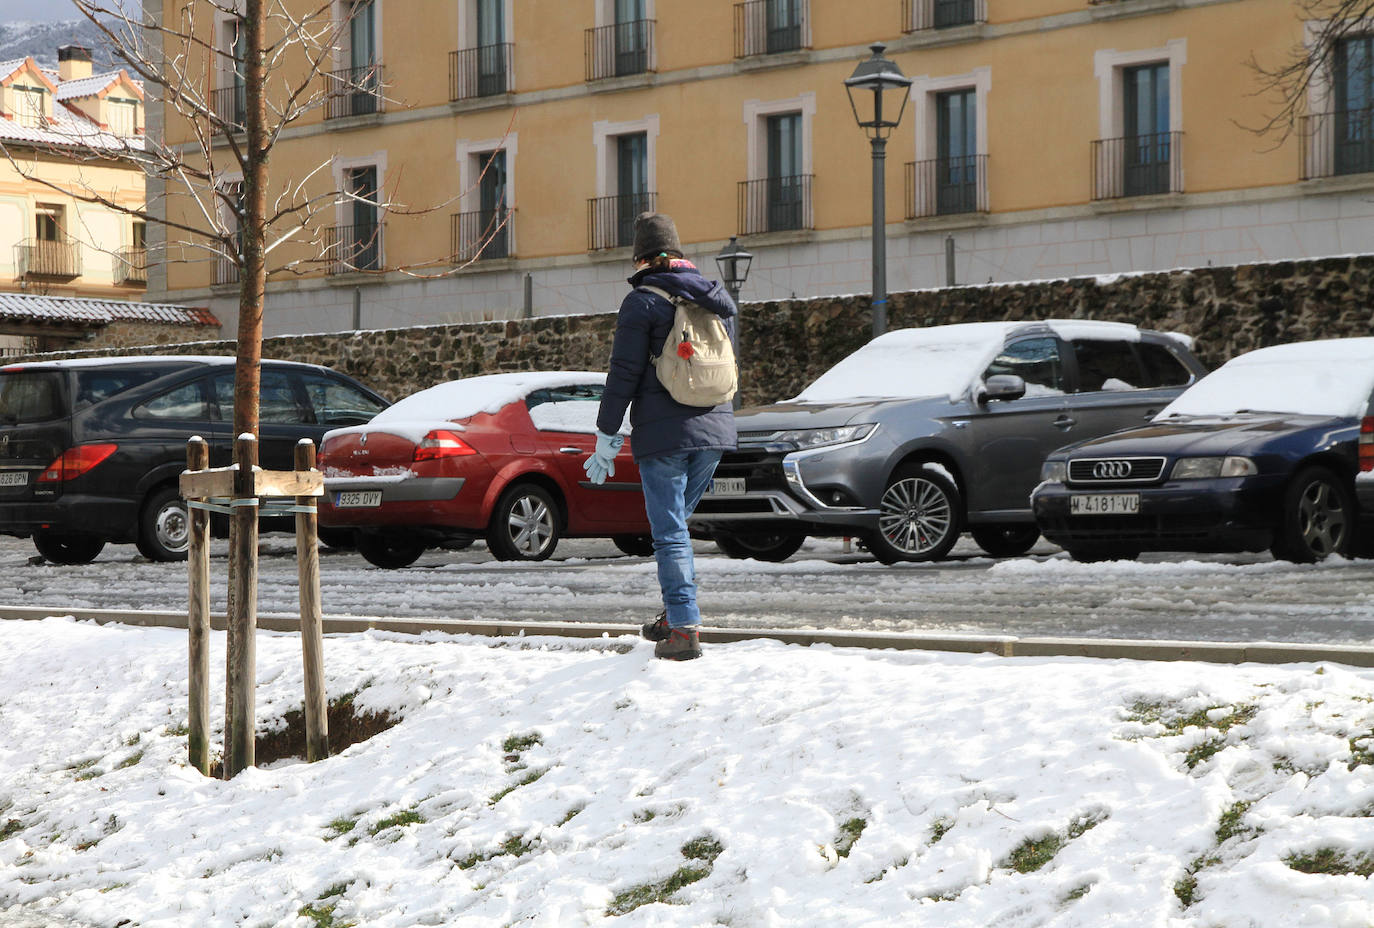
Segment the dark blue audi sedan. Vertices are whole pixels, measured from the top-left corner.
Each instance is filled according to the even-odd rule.
[[[1143,551],[1237,552],[1270,550],[1279,559],[1308,563],[1335,554],[1368,553],[1374,525],[1360,526],[1374,517],[1374,409],[1374,338],[1349,338],[1296,343],[1260,349],[1235,358],[1185,391],[1146,425],[1061,448],[1047,458],[1030,502],[1041,532],[1079,561],[1131,559]]]

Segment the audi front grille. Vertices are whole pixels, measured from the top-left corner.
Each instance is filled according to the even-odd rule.
[[[1073,484],[1136,484],[1158,481],[1162,474],[1166,463],[1165,457],[1115,457],[1111,458],[1083,458],[1070,460],[1068,470],[1068,481]]]

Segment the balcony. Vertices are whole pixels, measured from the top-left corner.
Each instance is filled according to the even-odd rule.
[[[903,32],[909,33],[943,29],[987,22],[986,0],[903,0]]]
[[[588,199],[588,218],[589,250],[594,251],[633,246],[633,221],[643,211],[656,211],[656,191]]]
[[[739,234],[746,235],[814,228],[812,209],[812,186],[815,175],[792,175],[740,182],[738,186]]]
[[[1374,108],[1327,112],[1301,117],[1299,127],[1301,162],[1301,180],[1308,180],[1374,172]]]
[[[246,90],[243,84],[217,89],[211,91],[211,108],[216,117],[235,131],[242,131],[245,123],[246,105]]]
[[[451,215],[451,231],[452,253],[456,264],[464,264],[477,260],[492,260],[512,257],[514,209],[500,208],[492,210],[482,210],[459,213]]]
[[[212,286],[223,286],[237,284],[240,279],[240,270],[238,264],[231,258],[224,256],[217,256],[214,260],[212,267]]]
[[[585,30],[586,81],[594,81],[656,71],[656,58],[654,42],[654,20],[636,20]]]
[[[936,216],[987,212],[989,208],[987,193],[987,155],[975,155],[906,163],[906,219],[915,219]]]
[[[113,280],[116,285],[146,286],[148,278],[147,273],[147,250],[143,247],[132,247],[120,248],[114,255],[113,264]]]
[[[477,47],[451,52],[449,58],[449,98],[451,102],[505,94],[513,92],[512,71],[513,43],[505,43]]]
[[[33,280],[70,280],[82,275],[81,249],[76,242],[63,240],[28,239],[15,246],[16,277]]]
[[[327,93],[325,119],[331,120],[379,114],[384,111],[383,82],[383,69],[381,65],[374,64],[325,73]]]
[[[809,0],[749,0],[735,5],[735,58],[746,58],[797,51],[810,47]]]
[[[1182,132],[1167,132],[1092,141],[1093,199],[1100,200],[1175,193],[1183,192],[1182,151]]]
[[[337,226],[326,229],[326,258],[329,263],[328,272],[331,276],[359,272],[380,271],[382,267],[384,222],[370,224]]]

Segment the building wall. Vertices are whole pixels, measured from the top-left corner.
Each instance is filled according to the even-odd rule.
[[[1197,355],[1211,368],[1254,348],[1301,340],[1368,335],[1374,291],[1374,255],[1262,264],[908,291],[890,295],[890,328],[984,321],[1068,318],[1120,321],[1192,336]],[[503,371],[606,368],[616,315],[601,313],[506,321],[274,337],[264,340],[263,356],[327,365],[356,377],[394,399],[450,379]],[[746,405],[789,398],[839,360],[868,341],[872,330],[868,296],[838,296],[744,304],[740,329],[741,393]],[[234,341],[159,345],[157,353],[234,354]],[[114,350],[71,352],[46,357],[147,353],[148,348],[127,347]]]
[[[734,58],[734,2],[649,3],[656,24],[657,72],[605,81],[585,81],[583,30],[599,24],[598,1],[528,0],[511,5],[515,92],[507,96],[449,103],[448,54],[458,46],[465,0],[420,6],[417,0],[379,2],[388,101],[382,116],[330,121],[314,113],[285,134],[272,159],[274,195],[317,169],[314,192],[329,192],[344,164],[377,163],[388,198],[405,205],[386,216],[385,260],[410,270],[379,275],[326,275],[317,264],[272,282],[263,323],[268,335],[351,329],[356,289],[364,328],[521,315],[525,275],[531,276],[534,315],[605,311],[619,305],[629,267],[627,249],[589,252],[587,201],[607,193],[605,137],[619,129],[648,128],[654,155],[649,169],[660,209],[674,216],[689,256],[713,276],[712,257],[739,228],[738,183],[758,174],[758,116],[780,101],[809,115],[803,159],[814,178],[811,229],[741,237],[757,258],[743,295],[764,300],[870,290],[870,149],[855,122],[842,84],[875,36],[889,40],[888,54],[915,82],[902,124],[888,142],[885,201],[891,290],[948,284],[946,251],[952,238],[954,283],[1001,281],[1341,254],[1355,250],[1374,233],[1374,174],[1302,182],[1296,138],[1276,145],[1241,127],[1261,123],[1270,102],[1254,94],[1258,79],[1245,63],[1252,53],[1276,63],[1303,37],[1292,0],[988,0],[986,24],[902,33],[902,0],[812,1],[809,50],[757,59]],[[1172,122],[1181,133],[1180,192],[1124,198],[1094,197],[1093,142],[1120,134],[1120,68],[1145,61],[1170,62]],[[933,93],[966,86],[978,90],[979,151],[987,155],[986,211],[911,219],[904,164],[932,157]],[[511,178],[514,256],[452,270],[451,215],[473,207],[471,153],[505,146]],[[235,325],[237,289],[209,286],[211,264],[201,253],[172,250],[163,298],[207,304],[229,326]],[[168,138],[185,140],[185,126],[167,124]],[[309,257],[308,249],[287,247],[281,257]]]

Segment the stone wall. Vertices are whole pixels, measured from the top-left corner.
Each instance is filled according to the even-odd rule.
[[[83,350],[117,349],[138,346],[161,346],[194,341],[199,342],[220,336],[219,325],[171,325],[164,323],[155,323],[124,321],[115,321],[95,331],[91,338],[83,344]]]
[[[1371,334],[1371,308],[1374,304],[1374,255],[1315,260],[902,292],[890,295],[889,328],[981,321],[1068,318],[1119,321],[1192,335],[1198,355],[1210,368],[1250,349],[1283,342]],[[264,340],[263,356],[323,364],[355,376],[393,399],[445,380],[482,373],[543,369],[605,370],[614,328],[613,313],[273,338]],[[869,297],[861,295],[744,304],[741,331],[741,373],[743,402],[753,404],[789,397],[841,358],[867,342],[871,329]],[[158,353],[234,354],[233,341],[158,346]],[[143,353],[147,350],[127,349],[73,352],[45,357]]]

